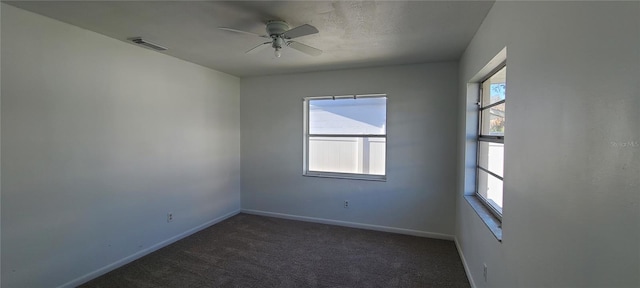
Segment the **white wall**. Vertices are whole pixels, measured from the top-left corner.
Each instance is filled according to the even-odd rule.
[[[519,2],[497,1],[465,52],[460,64],[460,97],[465,106],[460,107],[460,154],[471,156],[467,161],[459,158],[456,236],[476,287],[640,287],[640,98],[638,80],[640,76],[640,2]],[[496,240],[461,195],[473,192],[473,143],[464,139],[476,129],[471,124],[465,132],[464,123],[474,123],[473,99],[467,99],[465,88],[468,81],[506,45],[507,49],[507,91],[506,117],[503,243]],[[488,265],[488,280],[484,281],[482,271],[483,262]]]
[[[98,270],[113,263],[119,264],[157,248],[159,243],[165,244],[231,213],[240,211],[239,152],[239,78],[192,64],[2,4],[2,60],[1,155],[2,287],[51,287],[66,284],[71,286],[107,270]],[[169,211],[174,213],[175,221],[167,224],[166,215]]]
[[[1,210],[2,204],[1,206],[2,192],[1,178],[2,173],[0,168],[0,288],[2,285],[2,267],[1,263],[2,263],[1,257],[2,253],[2,235],[1,222],[2,208]],[[0,20],[0,68],[1,66],[1,58],[2,36],[1,38],[2,24]],[[1,126],[2,128],[1,119],[2,119],[1,114],[1,109],[0,110],[0,144],[1,142]],[[0,91],[1,91],[2,91],[2,87],[1,82],[2,84],[1,77],[0,78]],[[3,5],[0,5],[0,16],[1,16],[2,10]],[[0,108],[1,108],[1,98],[2,93],[0,92]],[[0,164],[1,162],[1,152],[0,153]],[[2,68],[0,69],[0,75],[1,73]],[[1,147],[0,146],[0,151],[1,151]],[[0,18],[1,21],[1,17]]]
[[[399,228],[413,231],[399,231],[441,237],[452,236],[454,224],[455,196],[456,120],[457,90],[457,62],[439,63],[273,76],[242,78],[241,83],[242,209],[248,211],[286,214],[278,216],[311,217],[306,219],[347,225],[360,224],[383,226],[370,228]],[[388,98],[387,111],[387,182],[307,177],[303,176],[303,98],[309,96],[364,94],[385,92]],[[351,201],[348,209],[343,208],[343,200]]]

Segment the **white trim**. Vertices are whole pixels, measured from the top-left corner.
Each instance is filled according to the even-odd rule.
[[[472,288],[474,288],[478,286],[476,286],[470,270],[467,263],[460,245],[458,241],[457,237],[454,236],[454,242],[460,256],[464,269],[471,287]]]
[[[313,177],[330,178],[347,179],[358,180],[377,181],[381,181],[386,182],[387,180],[386,175],[366,174],[344,173],[331,172],[315,171],[306,171],[302,176]]]
[[[76,287],[88,281],[98,277],[131,262],[149,254],[157,250],[202,230],[240,213],[240,210],[236,210],[209,221],[170,238],[160,242],[145,249],[137,252],[89,273],[58,286],[58,288],[67,287]]]
[[[305,98],[304,97],[303,104],[303,165],[302,174],[304,175],[306,174],[308,170],[309,154],[307,150],[309,149],[309,137],[308,133],[309,129],[309,122],[308,118],[309,112],[309,101]]]
[[[311,100],[330,99],[353,99],[371,97],[385,97],[388,95],[385,93],[373,93],[371,94],[362,94],[340,95],[336,95],[314,96],[308,96],[303,98],[303,101]]]
[[[416,230],[401,228],[368,224],[344,221],[321,218],[302,216],[280,213],[248,209],[241,209],[242,213],[286,219],[294,220],[317,223],[341,226],[386,232],[430,238],[448,240],[455,240],[453,235],[438,233]]]

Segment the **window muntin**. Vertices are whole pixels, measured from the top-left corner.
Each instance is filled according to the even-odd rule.
[[[386,95],[369,95],[318,97],[307,97],[304,102],[305,116],[305,152],[304,175],[343,178],[350,178],[370,180],[385,180],[386,170]]]
[[[498,70],[481,83],[479,110],[479,121],[477,155],[477,189],[476,194],[490,209],[500,220],[502,216],[503,198],[504,162],[505,111],[506,95],[506,66],[502,65]]]

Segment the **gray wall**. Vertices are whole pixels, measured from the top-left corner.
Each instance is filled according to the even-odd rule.
[[[2,4],[2,60],[1,155],[2,287],[49,287],[86,280],[111,264],[121,264],[239,210],[240,206],[239,155],[239,79],[234,77],[103,36]],[[175,221],[167,224],[166,215],[169,211],[174,213]]]
[[[457,90],[457,62],[442,63],[309,73],[302,74],[243,78],[241,82],[242,209],[246,211],[316,221],[386,230],[445,238],[453,234],[455,197],[456,120]],[[306,177],[302,176],[303,154],[303,97],[310,96],[386,93],[388,97],[387,132],[387,182]],[[343,200],[351,201],[348,209],[343,208]]]
[[[497,241],[462,197],[464,193],[473,193],[473,157],[466,162],[461,157],[459,167],[456,236],[476,287],[640,287],[640,111],[640,2],[550,2],[542,3],[497,1],[466,51],[460,63],[460,98],[468,105],[460,107],[460,154],[471,156],[472,143],[463,139],[475,130],[472,124],[465,132],[464,123],[473,123],[474,114],[465,112],[475,100],[468,99],[464,88],[469,80],[506,45],[507,49],[507,123],[505,157],[503,243]],[[488,280],[483,279],[483,262],[488,265]]]

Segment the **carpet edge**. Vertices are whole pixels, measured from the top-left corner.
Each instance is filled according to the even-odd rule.
[[[258,210],[248,209],[241,209],[241,213],[272,217],[279,218],[309,222],[356,228],[401,234],[421,237],[454,241],[454,235],[431,232],[386,226],[385,226],[353,222],[312,217],[288,214]]]
[[[119,260],[76,278],[57,287],[58,288],[76,287],[91,280],[107,273],[158,250],[204,229],[223,221],[240,213],[241,213],[241,209],[237,209],[233,211],[213,219],[165,240],[159,242],[145,249],[141,250]]]

